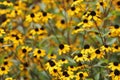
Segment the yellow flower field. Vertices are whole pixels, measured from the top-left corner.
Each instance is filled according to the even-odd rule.
[[[120,0],[0,0],[0,80],[120,80]]]

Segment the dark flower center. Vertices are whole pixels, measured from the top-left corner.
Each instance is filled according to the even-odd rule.
[[[86,19],[83,20],[84,23],[88,23],[88,20]]]
[[[76,30],[80,28],[79,26],[75,26],[74,30],[75,29]]]
[[[84,49],[89,49],[90,47],[87,43],[85,46],[84,44]]]
[[[17,35],[16,38],[16,40],[19,40],[20,39]]]
[[[93,16],[97,15],[96,14],[96,12],[95,11],[91,11],[90,15]]]
[[[39,28],[42,30],[44,30],[44,27]]]
[[[70,67],[71,68],[73,68],[72,64]]]
[[[62,58],[62,61],[65,61],[65,58]]]
[[[5,71],[5,67],[1,67],[1,70],[4,71]]]
[[[107,47],[108,49],[108,45],[104,45],[106,49]]]
[[[65,77],[69,77],[69,74],[65,71],[64,70],[63,74]]]
[[[71,10],[74,11],[75,9],[75,7],[71,7]]]
[[[52,70],[56,73],[57,71],[57,69]]]
[[[82,66],[82,63],[80,62],[79,61],[78,66]]]
[[[80,72],[79,77],[83,77],[83,74],[81,73]]]
[[[117,62],[112,63],[115,65],[113,66],[118,66],[119,63]]]
[[[60,44],[59,47],[61,50],[64,49],[64,45],[62,44]]]
[[[35,28],[36,33],[38,31],[40,30],[37,28]]]
[[[61,20],[61,24],[65,24],[65,20]]]
[[[117,44],[114,48],[117,49],[118,49],[118,48]]]
[[[118,76],[120,75],[120,71],[116,69],[114,72],[115,75]]]
[[[25,53],[28,51],[25,49],[23,49],[22,52]]]
[[[32,18],[35,17],[34,13],[31,13],[30,15]]]
[[[114,25],[114,28],[117,29],[119,28],[119,25]]]
[[[100,2],[100,5],[103,6],[103,2]]]
[[[0,43],[3,43],[4,39],[2,38],[0,38]]]
[[[28,67],[30,65],[27,63],[28,62],[24,63],[24,67]]]
[[[38,50],[39,55],[41,52],[41,50]]]
[[[5,60],[4,65],[7,65],[9,63],[6,61]]]
[[[78,54],[78,57],[82,57],[83,56],[80,52],[80,54]]]
[[[98,48],[95,52],[96,54],[100,54],[100,50]]]
[[[47,16],[47,13],[46,12],[42,12],[43,17],[44,16]]]
[[[48,61],[51,67],[55,66],[55,63],[51,60]]]
[[[120,1],[119,2],[118,0],[117,5],[120,6]]]

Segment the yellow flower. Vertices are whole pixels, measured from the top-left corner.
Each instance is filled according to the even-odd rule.
[[[115,70],[116,69],[120,70],[120,63],[116,62],[113,62],[109,63],[108,69],[109,67],[111,70]]]
[[[80,10],[80,8],[78,7],[72,6],[67,12],[69,16],[73,16],[79,14]]]
[[[61,75],[61,80],[70,80],[74,78],[73,72],[71,71],[65,71],[67,70],[63,71],[59,74]]]
[[[80,26],[75,26],[74,31],[73,29],[72,34],[74,34],[84,31],[84,29],[79,27]]]
[[[57,62],[61,65],[69,62],[68,61],[68,60],[64,58],[61,59]]]
[[[110,47],[107,45],[103,45],[102,47],[101,45],[101,50],[104,51],[108,52],[111,51],[111,47]]]
[[[56,59],[57,57],[57,55],[52,53],[47,55],[49,59]]]
[[[26,16],[26,21],[29,22],[34,22],[38,23],[40,19],[38,14],[34,13],[32,13]]]
[[[111,52],[120,52],[120,46],[116,45],[113,45],[111,50],[113,51]]]
[[[9,0],[5,0],[7,1],[0,2],[0,4],[2,4],[6,6],[13,6],[13,3]]]
[[[74,58],[74,59],[76,62],[85,61],[87,60],[87,55],[79,53],[80,54],[77,54]]]
[[[9,70],[9,67],[4,66],[0,66],[0,75],[8,74]]]
[[[77,25],[78,26],[82,26],[84,28],[89,28],[93,27],[93,22],[86,18],[87,19],[82,19],[84,20]]]
[[[2,27],[5,27],[10,21],[11,20],[7,18],[6,15],[5,16],[4,14],[0,16],[1,20],[0,24],[1,23],[0,27],[1,26]]]
[[[70,66],[69,65],[67,69],[69,70],[67,71],[77,71],[77,70],[76,66],[71,65]]]
[[[67,28],[67,27],[66,23],[67,24],[65,20],[63,19],[59,20],[58,20],[55,25],[57,25],[55,26],[61,29],[63,29]]]
[[[120,70],[115,69],[115,70],[112,71],[109,75],[112,79],[113,80],[120,80]]]
[[[84,72],[78,72],[76,78],[76,80],[82,80],[80,79],[85,80],[86,78],[87,76],[88,78],[88,73]]]
[[[66,44],[61,44],[60,43],[59,48],[58,52],[59,50],[59,55],[65,54],[70,51],[70,46]]]
[[[11,77],[7,78],[4,79],[6,80],[16,80]]]
[[[94,52],[94,48],[91,46],[87,44],[85,46],[84,44],[84,49],[81,50],[82,55],[83,54],[88,54],[86,55],[93,53]]]
[[[91,57],[100,59],[104,57],[105,54],[104,51],[100,50],[101,49],[96,49],[92,55],[91,53]]]
[[[115,24],[117,25],[111,26],[110,26],[109,30],[110,28],[110,36],[113,37],[120,36],[120,29],[119,25]]]
[[[33,52],[33,56],[36,56],[38,60],[39,59],[41,58],[39,57],[44,57],[46,53],[45,54],[45,50],[40,49],[36,48],[35,49]]]
[[[22,46],[21,49],[18,50],[18,57],[23,58],[24,56],[28,56],[28,53],[33,49],[30,47],[26,46]]]
[[[120,11],[120,0],[112,0],[112,3],[115,9],[116,10]]]
[[[35,4],[32,8],[32,12],[34,13],[39,11],[40,9],[40,7],[38,3],[36,6]]]
[[[53,76],[58,77],[61,71],[61,68],[59,67],[57,68],[56,66],[54,69],[53,67],[49,73]]]
[[[42,11],[44,12],[39,12],[38,14],[40,18],[40,22],[43,23],[47,23],[49,19],[52,19],[53,17],[53,15],[49,13]]]

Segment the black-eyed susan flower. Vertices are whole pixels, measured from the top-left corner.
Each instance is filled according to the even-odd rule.
[[[9,78],[5,78],[5,80],[16,80],[11,77],[7,77]]]
[[[76,76],[76,80],[82,80],[80,79],[84,80],[88,77],[88,73],[86,72],[78,72]]]
[[[101,49],[96,49],[93,54],[91,54],[93,58],[98,58],[99,59],[103,58],[105,54],[104,51],[99,50]]]
[[[104,10],[106,8],[108,4],[106,3],[109,3],[105,0],[100,0],[99,3],[98,1],[96,5],[98,6],[96,7],[100,9],[102,7]]]
[[[38,14],[40,18],[40,22],[43,23],[47,23],[48,21],[49,20],[53,18],[53,15],[50,13],[43,11],[44,12],[39,12]]]
[[[70,46],[66,44],[61,44],[60,43],[59,48],[58,52],[59,50],[59,55],[65,54],[70,51]]]
[[[101,50],[104,51],[108,52],[111,51],[111,47],[108,45],[103,45],[102,47],[101,45]]]
[[[46,51],[41,49],[35,48],[33,52],[33,56],[36,56],[38,60],[39,59],[41,58],[39,57],[44,57],[46,53],[44,52]]]
[[[56,27],[63,29],[64,29],[68,26],[65,24],[67,24],[65,20],[66,19],[61,19],[56,22]]]
[[[79,7],[71,6],[71,7],[67,12],[69,16],[73,16],[78,14],[79,13],[81,9]]]
[[[85,54],[78,53],[74,58],[74,59],[76,62],[85,61],[87,60],[87,55]]]
[[[64,58],[61,58],[58,63],[62,65],[63,64],[68,63],[68,60]]]
[[[26,21],[29,22],[34,22],[38,23],[40,19],[38,14],[34,13],[32,13],[26,16]]]
[[[61,66],[54,60],[48,60],[46,64],[45,65],[45,69],[49,71],[50,73],[50,71],[59,67]]]
[[[28,55],[28,53],[33,49],[30,47],[26,46],[22,46],[18,51],[18,57],[23,58],[23,57]]]
[[[94,48],[91,46],[87,44],[85,44],[84,47],[85,48],[81,50],[81,53],[84,54],[90,54],[94,52]]]
[[[120,80],[120,70],[116,69],[112,71],[109,75],[112,79],[113,80]]]
[[[120,63],[118,62],[113,62],[109,63],[108,69],[109,67],[111,70],[115,70],[116,69],[120,70]]]
[[[61,71],[61,67],[56,68],[58,67],[51,69],[51,71],[49,72],[52,76],[59,77],[61,76],[59,76]]]
[[[56,59],[57,57],[57,55],[52,53],[47,55],[49,59]]]
[[[120,46],[119,46],[116,44],[113,45],[111,50],[113,51],[111,52],[120,52]]]
[[[0,66],[0,75],[8,74],[9,70],[9,67],[4,66]]]
[[[95,10],[91,11],[90,12],[88,18],[91,19],[95,20],[96,21],[100,21],[100,17],[98,12],[97,14],[97,11],[93,11]]]
[[[120,29],[119,25],[115,24],[117,25],[111,26],[109,27],[110,31],[110,36],[113,37],[120,36]]]
[[[93,27],[93,22],[86,18],[87,19],[83,19],[83,21],[79,23],[78,22],[78,26],[82,26],[84,28],[88,28]]]
[[[114,6],[115,10],[116,10],[120,11],[120,0],[113,0],[112,3]]]
[[[7,15],[4,14],[2,15],[0,15],[1,21],[0,20],[1,26],[0,24],[1,27],[5,27],[10,21],[10,19],[5,16]]]
[[[61,77],[61,79],[68,80],[70,80],[74,78],[73,72],[71,71],[65,71],[67,70],[63,71],[60,73]]]
[[[7,67],[11,67],[13,64],[10,60],[9,58],[9,60],[5,60],[3,61],[3,65]]]
[[[69,65],[71,66],[68,66],[67,70],[68,68],[68,71],[77,71],[77,67],[73,65]]]
[[[35,5],[31,8],[31,9],[33,13],[37,12],[41,9],[40,8],[39,4]]]
[[[72,32],[72,34],[74,34],[84,31],[84,29],[79,26],[75,26]]]
[[[5,0],[7,1],[0,2],[0,4],[2,4],[6,6],[13,6],[13,3],[9,0]]]

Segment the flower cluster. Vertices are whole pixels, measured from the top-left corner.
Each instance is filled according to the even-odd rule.
[[[0,3],[0,61],[0,80],[120,80],[120,25],[119,20],[120,22],[120,0],[1,0]]]

